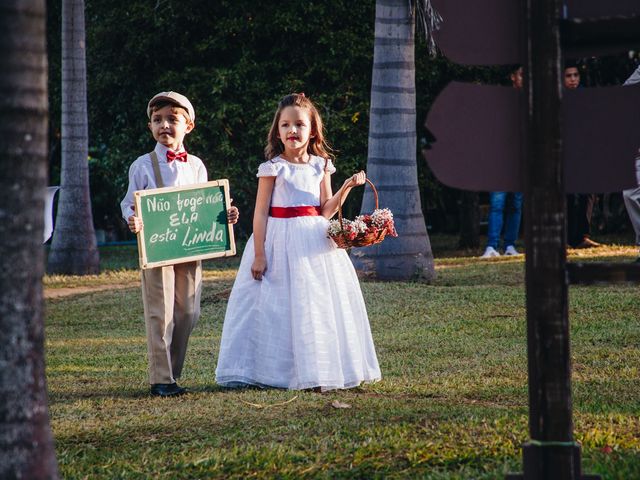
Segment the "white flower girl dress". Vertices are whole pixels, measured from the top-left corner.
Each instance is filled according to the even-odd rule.
[[[328,220],[319,214],[283,218],[270,216],[267,223],[265,246],[267,268],[261,281],[255,280],[251,273],[254,251],[253,236],[248,240],[229,300],[224,322],[216,375],[217,384],[229,387],[247,385],[267,386],[290,389],[306,389],[319,387],[323,390],[348,388],[379,380],[381,376],[365,306],[357,276],[348,255],[327,236]],[[295,164],[278,157],[259,165],[258,176],[276,176],[271,205],[273,211],[299,211],[289,207],[314,207],[320,205],[320,183],[326,171],[330,175],[336,171],[331,162],[313,155],[307,164]]]

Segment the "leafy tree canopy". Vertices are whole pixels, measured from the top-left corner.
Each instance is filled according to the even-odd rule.
[[[336,151],[338,172],[333,183],[338,183],[355,170],[366,166],[374,29],[375,1],[337,0],[292,4],[273,0],[223,0],[212,2],[201,0],[86,0],[86,27],[91,189],[96,227],[126,233],[126,227],[120,219],[119,202],[126,191],[128,167],[138,155],[153,149],[153,140],[147,129],[146,105],[149,97],[162,90],[176,90],[188,96],[196,108],[196,129],[186,139],[188,150],[204,159],[211,178],[230,178],[233,196],[242,213],[240,234],[249,234],[256,184],[255,172],[263,157],[263,147],[277,102],[286,93],[303,91],[321,107],[328,138]],[[441,57],[429,59],[424,42],[418,41],[416,48],[416,67],[418,148],[426,142],[424,120],[428,108],[447,82],[453,79],[507,84],[510,66],[477,68],[458,66]],[[51,141],[51,183],[59,178],[60,78],[60,0],[48,1],[48,40],[50,79]],[[418,162],[424,213],[451,208],[451,191],[436,181],[420,157]],[[584,79],[590,82],[608,83],[606,71],[631,71],[628,56],[609,62],[585,62],[595,73]],[[359,191],[345,205],[345,216],[353,216],[360,206]]]
[[[146,104],[151,95],[164,90],[176,90],[188,96],[196,108],[196,128],[186,141],[189,150],[203,159],[212,178],[230,178],[232,193],[243,215],[245,233],[250,223],[250,214],[255,194],[257,165],[263,160],[263,146],[278,100],[287,93],[303,91],[321,107],[329,138],[335,148],[342,177],[366,162],[367,119],[373,39],[374,2],[340,1],[297,4],[295,10],[278,1],[231,1],[209,2],[201,0],[173,1],[107,0],[86,2],[88,93],[91,152],[92,196],[97,223],[103,223],[102,228],[119,223],[119,201],[126,191],[128,167],[137,156],[152,149],[154,142],[147,129]],[[49,11],[50,24],[49,39],[53,128],[59,128],[59,9],[54,6]]]

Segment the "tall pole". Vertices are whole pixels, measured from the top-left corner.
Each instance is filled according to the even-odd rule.
[[[42,0],[6,0],[0,3],[0,43],[3,47],[3,70],[0,87],[0,197],[0,318],[0,479],[54,480],[59,478],[49,418],[45,372],[44,343],[44,304],[42,294],[42,277],[44,273],[43,227],[47,168],[47,130],[48,122],[46,24],[46,2]]]
[[[527,48],[527,150],[525,170],[526,262],[526,291],[530,418],[529,425],[531,440],[524,445],[524,479],[572,480],[581,478],[579,446],[573,440],[570,349],[568,313],[568,286],[566,274],[566,242],[564,176],[562,158],[562,121],[560,114],[562,72],[559,21],[561,17],[561,0],[527,0],[526,12]]]

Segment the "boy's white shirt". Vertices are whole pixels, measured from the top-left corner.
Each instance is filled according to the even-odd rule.
[[[182,186],[206,182],[208,178],[206,169],[203,163],[198,157],[189,154],[191,162],[172,161],[167,163],[166,154],[169,149],[158,142],[153,150],[157,153],[160,171],[165,187]],[[129,217],[135,214],[134,205],[134,191],[157,188],[153,167],[150,155],[146,153],[135,160],[131,165],[129,171],[129,183],[128,190],[120,205],[123,218],[127,221]],[[176,153],[184,151],[182,146]]]

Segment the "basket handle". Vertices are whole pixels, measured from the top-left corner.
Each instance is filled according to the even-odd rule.
[[[338,207],[338,218],[341,228],[343,227],[342,206],[344,200],[345,194],[344,190],[341,195],[340,200]],[[366,177],[365,180],[371,187],[373,191],[375,204],[375,209],[378,209],[378,194],[377,190],[372,182]]]

